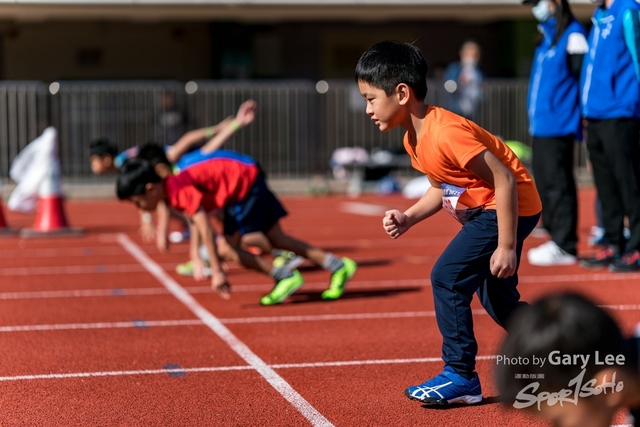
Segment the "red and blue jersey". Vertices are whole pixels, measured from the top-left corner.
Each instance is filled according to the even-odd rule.
[[[201,207],[207,212],[226,207],[243,199],[252,187],[258,174],[258,168],[255,162],[251,157],[229,150],[218,150],[212,153],[202,155],[199,151],[187,154],[178,162],[182,171],[177,175],[167,177],[164,182],[164,186],[168,204],[172,207],[191,215],[195,214]]]

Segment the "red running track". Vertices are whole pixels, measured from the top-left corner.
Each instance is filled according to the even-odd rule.
[[[436,326],[429,280],[430,267],[460,226],[443,212],[394,241],[381,230],[381,212],[388,207],[408,207],[411,202],[399,197],[364,196],[356,200],[339,197],[283,199],[291,213],[283,227],[294,235],[359,262],[360,268],[343,299],[326,303],[318,297],[328,283],[328,273],[303,264],[301,270],[308,284],[281,306],[261,307],[257,302],[271,287],[269,279],[259,274],[238,268],[229,270],[234,290],[232,299],[226,302],[210,291],[208,284],[175,275],[174,265],[187,259],[187,244],[174,245],[169,254],[159,254],[152,245],[142,244],[137,235],[137,211],[130,205],[113,201],[71,202],[66,205],[71,225],[86,227],[87,234],[82,238],[24,240],[16,237],[0,238],[0,346],[3,350],[0,371],[0,426],[277,426],[324,425],[349,426],[545,426],[521,411],[507,410],[498,403],[492,373],[502,332],[474,301],[476,333],[481,356],[477,366],[487,401],[478,406],[431,410],[403,397],[404,388],[437,374],[442,368],[440,353],[441,340]],[[527,301],[553,289],[577,289],[609,306],[628,334],[640,320],[639,274],[616,275],[603,271],[585,271],[576,266],[560,268],[535,268],[524,261],[520,270],[522,295]],[[582,254],[589,250],[584,242],[593,221],[593,193],[584,190],[581,194],[580,233]],[[11,226],[30,226],[34,218],[4,211]],[[544,238],[529,237],[524,250],[544,242]],[[622,425],[625,416],[621,412],[614,423]]]

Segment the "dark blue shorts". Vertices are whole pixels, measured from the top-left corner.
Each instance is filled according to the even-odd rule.
[[[268,187],[262,175],[258,174],[256,180],[246,196],[241,200],[230,206],[225,208],[224,225],[224,234],[230,236],[238,232],[242,235],[253,232],[262,232],[266,234],[280,219],[287,215],[287,211]]]

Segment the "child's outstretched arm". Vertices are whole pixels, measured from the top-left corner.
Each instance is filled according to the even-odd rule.
[[[211,278],[212,287],[217,291],[222,298],[226,299],[230,299],[230,287],[226,275],[222,269],[220,261],[218,257],[214,235],[206,213],[202,208],[193,215],[192,219],[205,247],[206,247],[210,260],[212,277]]]
[[[153,240],[155,231],[153,220],[151,213],[142,209],[139,209],[140,219],[140,227],[139,232],[144,243],[149,243]]]
[[[234,120],[231,116],[225,119],[216,125],[208,127],[193,130],[186,133],[174,144],[166,150],[166,155],[168,160],[172,163],[176,162],[195,145],[211,138],[218,133]]]
[[[201,148],[201,153],[210,153],[218,149],[237,131],[253,122],[257,108],[257,103],[252,100],[246,100],[239,108],[235,118],[225,124],[223,128]]]
[[[496,157],[490,151],[486,150],[472,158],[467,165],[468,169],[495,189],[495,194],[498,225],[498,246],[491,258],[490,265],[491,273],[498,278],[506,278],[515,274],[517,262],[516,248],[517,238],[518,205],[517,182],[512,172]]]
[[[385,230],[391,237],[395,239],[406,232],[412,226],[438,212],[442,207],[442,192],[440,188],[432,182],[432,185],[421,199],[403,213],[398,210],[390,210],[386,212],[383,221],[383,226]]]
[[[168,243],[169,221],[170,216],[169,209],[170,209],[164,201],[162,200],[158,202],[156,209],[157,224],[156,227],[156,245],[159,251],[162,253],[166,252],[168,248]]]

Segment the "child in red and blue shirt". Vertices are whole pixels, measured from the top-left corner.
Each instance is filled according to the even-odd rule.
[[[357,267],[355,262],[348,258],[339,258],[332,254],[285,234],[278,221],[288,213],[269,189],[256,164],[251,157],[227,150],[218,150],[217,155],[211,159],[192,166],[179,174],[161,179],[149,163],[139,159],[128,160],[123,166],[117,184],[117,195],[122,200],[129,200],[144,210],[153,210],[162,199],[171,207],[185,213],[194,224],[197,231],[192,237],[191,255],[194,263],[200,267],[201,262],[197,254],[197,248],[201,240],[206,247],[211,264],[212,285],[223,297],[228,298],[230,289],[225,273],[221,270],[218,255],[224,259],[267,274],[277,282],[272,291],[261,299],[261,305],[279,304],[303,285],[303,279],[298,271],[272,265],[268,260],[240,249],[240,239],[242,235],[253,232],[263,232],[273,247],[291,251],[332,272],[330,287],[322,293],[322,298],[328,300],[340,298],[347,282],[355,273]],[[224,238],[216,242],[207,214],[217,209],[224,209]]]

